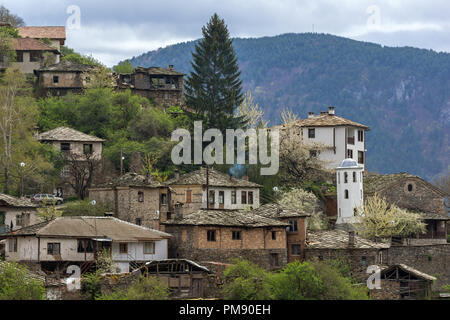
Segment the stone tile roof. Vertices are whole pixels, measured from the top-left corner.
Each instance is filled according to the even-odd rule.
[[[237,179],[214,169],[210,167],[209,172],[209,186],[218,187],[234,187],[253,188],[257,188],[261,187],[261,185],[242,179]],[[166,182],[167,185],[206,185],[206,168],[201,168],[201,169],[182,175],[181,175],[179,179],[174,178],[167,181]]]
[[[68,61],[62,61],[62,62],[48,66],[34,71],[39,72],[55,71],[60,72],[84,72],[89,70],[93,68],[92,66],[82,64],[78,64]]]
[[[443,215],[432,213],[416,212],[421,215],[421,217],[425,220],[450,220],[450,217]]]
[[[392,185],[401,181],[405,179],[410,179],[419,180],[424,183],[432,190],[440,195],[445,196],[445,193],[431,184],[419,177],[405,172],[388,174],[369,173],[363,177],[363,182],[364,192],[366,195],[370,195],[385,189]]]
[[[23,26],[18,28],[19,34],[21,37],[26,38],[45,39],[43,38],[54,39],[66,39],[66,31],[65,26]]]
[[[324,231],[308,231],[306,245],[306,249],[348,249],[349,237],[349,233],[345,231],[341,230],[326,230]],[[370,240],[362,238],[362,237],[355,235],[355,243],[354,247],[349,248],[362,249],[366,249],[375,248],[379,249],[384,248],[388,248],[391,246],[389,244],[381,243],[374,242]]]
[[[159,67],[150,67],[146,68],[142,67],[136,67],[135,69],[135,73],[140,73],[138,72],[145,73],[146,73],[150,75],[166,75],[183,76],[184,74],[177,71]]]
[[[255,228],[264,227],[287,227],[289,224],[272,219],[254,214],[249,211],[241,210],[211,210],[201,209],[180,219],[173,219],[166,222],[161,222],[162,224],[173,225],[182,225],[205,226],[214,226],[237,227]]]
[[[132,242],[147,240],[157,240],[171,238],[170,234],[130,223],[113,217],[73,216],[75,217],[60,217],[52,220],[26,227],[2,236],[3,237],[33,235],[69,238],[79,237],[80,238],[108,238],[113,241]]]
[[[136,173],[129,172],[113,180],[113,181],[98,185],[94,186],[100,188],[117,187],[115,186],[124,187],[129,187],[133,186],[144,187],[150,187],[155,188],[164,186],[151,175],[147,177]]]
[[[38,140],[43,141],[69,141],[92,142],[102,142],[106,140],[90,135],[86,134],[77,130],[67,127],[62,126],[40,134],[38,136]]]
[[[335,115],[324,114],[322,115],[317,115],[312,118],[300,119],[292,122],[286,125],[280,125],[272,127],[272,129],[285,129],[292,126],[301,127],[321,127],[350,126],[357,127],[361,128],[365,130],[371,130],[368,126],[346,119]]]
[[[310,213],[302,212],[297,209],[273,203],[263,205],[258,208],[252,210],[252,213],[269,218],[276,219],[288,218],[295,217],[307,217],[311,215]]]
[[[56,53],[60,53],[57,49],[45,44],[40,41],[36,39],[28,38],[14,38],[13,40],[12,38],[12,43],[15,50],[20,51],[52,51]]]
[[[435,281],[438,279],[437,278],[422,272],[418,270],[404,264],[395,264],[397,265],[386,266],[382,266],[381,269],[381,273],[383,274],[394,269],[399,268],[408,273],[410,273],[419,278],[429,281]]]
[[[25,198],[18,198],[8,195],[0,193],[0,205],[4,205],[12,207],[19,207],[23,208],[28,207],[37,207],[37,205],[31,202],[29,199]]]

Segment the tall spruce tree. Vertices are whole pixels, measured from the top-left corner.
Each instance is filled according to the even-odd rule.
[[[220,130],[225,134],[225,129],[236,129],[244,126],[246,121],[243,116],[237,117],[234,115],[236,108],[243,102],[242,83],[240,79],[240,73],[236,57],[226,24],[217,14],[214,14],[206,26],[202,27],[203,38],[195,46],[195,52],[192,53],[193,59],[192,65],[193,70],[187,79],[185,89],[186,104],[193,109],[191,116],[194,120],[203,120],[203,126],[204,130],[208,128],[216,128]]]

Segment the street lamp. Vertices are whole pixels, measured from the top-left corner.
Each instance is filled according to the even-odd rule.
[[[24,186],[23,179],[23,173],[25,165],[24,161],[23,163],[22,161],[20,164],[21,169],[20,171],[21,175],[20,173],[21,185],[21,197],[23,197],[23,190]]]

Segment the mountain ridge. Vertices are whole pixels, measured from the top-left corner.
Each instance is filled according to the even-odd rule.
[[[430,179],[448,172],[450,153],[449,141],[450,101],[450,53],[407,47],[389,47],[374,43],[354,40],[327,34],[305,33],[288,33],[282,35],[257,38],[235,38],[233,43],[241,70],[244,90],[251,90],[257,103],[263,108],[266,117],[272,126],[280,122],[279,113],[284,106],[290,108],[304,119],[309,111],[319,113],[331,105],[335,107],[337,115],[368,125],[371,129],[367,136],[367,168],[371,171],[386,173],[405,171]],[[159,66],[174,65],[176,70],[188,74],[191,69],[191,54],[198,39],[157,49],[129,59],[134,66]]]

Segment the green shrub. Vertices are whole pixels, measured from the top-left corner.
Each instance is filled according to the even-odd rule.
[[[104,213],[110,211],[110,208],[107,206],[98,204],[94,205],[88,200],[82,200],[71,202],[66,204],[66,206],[62,209],[63,211],[62,215],[65,216],[104,216]]]
[[[118,290],[108,294],[102,295],[97,297],[97,300],[167,300],[169,296],[170,292],[168,287],[162,283],[158,278],[154,277],[142,277],[126,290]]]
[[[42,280],[36,279],[30,276],[28,269],[26,267],[14,262],[0,262],[0,300],[45,300],[45,288]]]

